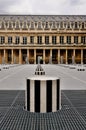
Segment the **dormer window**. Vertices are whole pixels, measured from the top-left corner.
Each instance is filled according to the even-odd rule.
[[[84,29],[84,22],[82,22],[82,29]]]
[[[46,22],[45,25],[45,29],[49,29],[48,22]]]
[[[16,25],[16,29],[19,29],[19,22],[17,22]]]
[[[34,24],[35,23],[31,22],[31,29],[34,29]]]
[[[38,29],[41,29],[41,23],[39,21],[38,25]]]
[[[78,24],[79,23],[75,22],[75,29],[78,29]]]

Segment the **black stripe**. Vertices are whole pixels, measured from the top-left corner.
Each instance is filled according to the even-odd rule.
[[[40,112],[40,80],[35,80],[35,87],[34,85],[35,89],[34,87],[35,93],[35,112]]]
[[[59,105],[60,101],[59,103],[60,97],[59,99],[60,93],[60,80],[58,78],[57,83],[57,109],[58,111],[60,106]]]
[[[46,83],[46,108],[47,112],[52,112],[52,80],[48,80]]]
[[[27,79],[27,110],[30,111],[30,81],[31,80]]]

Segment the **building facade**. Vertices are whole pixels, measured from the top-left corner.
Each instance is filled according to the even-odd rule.
[[[58,64],[62,63],[67,64],[73,63],[80,64],[85,64],[86,62],[86,16],[82,15],[64,15],[15,15],[0,15],[0,64],[6,63],[15,64],[13,63],[20,64],[25,64],[27,63],[34,64],[38,63],[38,57],[40,57],[40,63],[47,64],[49,63]]]

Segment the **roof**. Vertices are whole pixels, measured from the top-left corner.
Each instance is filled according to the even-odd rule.
[[[9,21],[7,20],[17,21],[15,20],[21,21],[25,20],[26,21],[37,21],[38,22],[43,21],[47,22],[45,21],[86,21],[86,15],[7,15],[3,14],[5,15],[1,14],[0,16],[0,20],[2,20]]]

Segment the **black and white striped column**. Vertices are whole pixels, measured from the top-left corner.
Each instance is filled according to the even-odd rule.
[[[31,112],[43,112],[41,113],[50,112],[54,112],[60,109],[61,107],[61,101],[60,86],[60,79],[54,77],[40,76],[35,76],[27,79],[27,84],[26,95],[25,99],[26,105],[25,103],[26,107],[26,111],[27,110]]]

